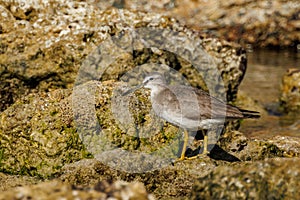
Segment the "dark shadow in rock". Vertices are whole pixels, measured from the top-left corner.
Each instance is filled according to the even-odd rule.
[[[241,160],[233,155],[230,154],[220,147],[221,146],[215,145],[211,151],[209,155],[210,158],[217,160],[221,160],[231,162],[237,162],[241,161]]]
[[[123,9],[125,6],[125,0],[116,0],[114,1],[112,6],[118,8],[119,9]]]
[[[209,157],[215,160],[221,160],[229,162],[237,162],[241,161],[240,159],[230,154],[224,150],[219,146],[218,145],[214,145],[214,146],[208,155],[208,157]],[[188,157],[192,157],[195,156],[200,153],[201,155],[202,151],[199,146],[197,149],[193,150],[189,148],[187,149],[185,154],[187,158]],[[210,149],[210,145],[208,145],[208,149]]]

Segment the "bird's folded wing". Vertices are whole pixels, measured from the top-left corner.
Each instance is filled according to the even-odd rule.
[[[190,87],[186,86],[182,86],[180,87],[176,87],[176,90],[172,90],[172,87],[169,88],[171,89],[165,92],[170,94],[164,96],[164,102],[167,104],[173,104],[168,107],[176,108],[185,118],[194,120],[213,119],[211,118],[217,119],[226,118],[224,117],[236,119],[243,118],[243,115],[238,108],[227,104],[224,102],[216,98],[211,96],[205,91]]]

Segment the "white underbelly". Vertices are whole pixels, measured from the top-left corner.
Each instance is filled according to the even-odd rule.
[[[159,112],[155,111],[156,114],[165,120],[172,124],[191,131],[196,131],[202,129],[209,129],[213,126],[220,124],[221,124],[225,121],[224,120],[212,119],[207,119],[195,120],[186,118],[179,114],[180,115],[173,114],[168,112],[164,110],[160,110]]]

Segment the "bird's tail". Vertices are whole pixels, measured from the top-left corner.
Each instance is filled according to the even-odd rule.
[[[245,118],[260,118],[260,113],[256,111],[252,111],[248,110],[239,109],[242,113]]]

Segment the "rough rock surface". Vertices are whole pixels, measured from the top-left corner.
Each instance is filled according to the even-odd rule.
[[[0,200],[21,199],[42,199],[46,200],[61,199],[99,199],[104,200],[108,199],[113,200],[124,200],[128,199],[135,200],[154,200],[153,196],[147,193],[145,189],[144,185],[138,182],[129,183],[122,181],[117,181],[113,183],[108,181],[103,181],[99,182],[90,188],[79,188],[62,182],[57,180],[40,183],[36,185],[19,187],[0,193]]]
[[[144,183],[146,190],[153,194],[157,199],[182,198],[189,195],[190,193],[195,179],[203,176],[216,167],[217,163],[216,163],[208,158],[201,158],[203,159],[179,162],[161,169],[149,172],[141,173],[127,173],[123,171],[115,170],[94,159],[84,160],[64,166],[57,175],[60,180],[67,182],[78,187],[87,187],[96,183],[100,180],[112,180],[114,181],[120,179],[130,182],[137,181]],[[221,160],[218,164],[224,164]]]
[[[49,2],[41,1],[37,4],[32,2],[0,1],[0,7],[3,12],[2,16],[8,16],[1,21],[0,48],[0,72],[1,76],[0,97],[0,111],[4,110],[18,99],[32,92],[47,91],[59,88],[72,88],[80,67],[85,58],[105,40],[110,36],[121,35],[135,28],[153,28],[171,30],[191,38],[197,37],[200,43],[198,49],[203,49],[209,54],[222,74],[229,101],[234,100],[238,84],[243,77],[246,67],[246,59],[244,50],[237,45],[211,38],[203,39],[199,35],[180,25],[175,19],[159,14],[113,9],[104,11],[95,4],[90,4],[80,1],[53,1]],[[200,87],[202,81],[196,69],[192,69],[190,63],[166,52],[151,50],[145,51],[128,54],[123,53],[123,57],[116,61],[102,78],[107,79],[116,79],[129,70],[148,61],[167,65],[174,68],[186,77],[192,85]],[[191,51],[189,46],[184,47],[177,45],[178,49],[187,49]],[[194,43],[190,42],[193,48]]]
[[[254,138],[250,139],[246,137],[241,133],[237,131],[234,131],[225,133],[223,137],[219,140],[220,147],[233,156],[238,158],[243,161],[255,161],[262,160],[266,158],[281,157],[300,157],[299,144],[299,138],[295,137],[287,136],[276,136],[271,138],[265,139],[256,139]]]
[[[83,198],[99,196],[105,198],[114,193],[117,184],[124,186],[126,190],[134,184],[113,183],[105,180],[138,181],[144,183],[147,191],[154,194],[158,199],[187,198],[191,192],[195,180],[226,166],[225,171],[233,166],[244,170],[245,162],[264,163],[264,159],[271,158],[299,157],[299,138],[277,137],[267,140],[246,138],[241,132],[229,132],[217,144],[209,157],[203,157],[193,160],[187,160],[173,164],[169,160],[165,163],[156,160],[154,156],[146,157],[144,153],[136,158],[123,152],[139,152],[152,153],[172,140],[170,147],[156,154],[165,158],[176,158],[182,145],[182,135],[178,128],[164,122],[158,129],[154,126],[148,99],[149,91],[143,90],[136,91],[134,95],[118,99],[124,88],[120,81],[126,72],[146,63],[164,64],[180,72],[193,86],[206,88],[207,86],[187,58],[158,48],[144,48],[131,52],[123,53],[124,49],[130,49],[128,43],[115,44],[127,38],[126,33],[135,28],[152,28],[176,32],[181,36],[198,40],[189,44],[178,40],[173,40],[178,50],[190,55],[200,50],[211,57],[224,80],[224,88],[216,87],[226,94],[229,101],[235,100],[237,88],[244,75],[246,67],[245,51],[238,45],[214,38],[203,38],[200,34],[180,25],[175,19],[158,14],[112,9],[103,12],[102,8],[111,6],[122,7],[122,1],[95,2],[91,4],[81,1],[64,1],[0,1],[0,112],[0,171],[6,173],[1,175],[1,190],[9,190],[0,194],[12,197],[21,198],[43,195],[53,198],[59,197],[68,198],[78,197]],[[101,59],[116,54],[122,55],[102,73],[101,68]],[[110,36],[114,36],[113,46],[107,46],[106,57],[99,56],[103,49],[102,45]],[[9,189],[19,185],[37,183],[51,177],[57,180],[19,189]],[[106,157],[97,157],[98,153],[107,149],[107,143],[112,143],[117,152],[111,151],[106,152]],[[126,120],[132,122],[127,127],[113,117],[116,111]],[[146,129],[150,135],[136,135],[136,129]],[[131,115],[117,104],[128,103]],[[144,198],[150,198],[142,186],[138,184]],[[83,131],[75,123],[84,123],[88,125]],[[94,130],[96,121],[102,131],[89,133]],[[78,74],[91,76],[82,76],[88,79],[78,79]],[[77,96],[74,96],[73,88],[77,88]],[[24,175],[36,176],[29,179]],[[84,60],[87,67],[81,67]],[[95,189],[100,180],[99,190]],[[102,194],[102,189],[110,192]],[[150,37],[152,41],[160,38]],[[93,94],[92,98],[83,98]],[[198,147],[201,141],[195,141]],[[213,74],[208,70],[208,76]],[[287,170],[289,165],[283,165]],[[98,146],[99,141],[104,142]],[[74,111],[74,105],[78,105]]]
[[[179,1],[175,0],[154,1],[138,0],[123,0],[123,7],[138,10],[145,10],[149,12],[167,13],[169,15],[175,17],[185,24],[211,35],[216,35],[219,37],[223,37],[230,41],[233,41],[245,44],[249,44],[255,47],[264,47],[268,46],[283,47],[293,47],[298,48],[300,41],[299,29],[300,27],[300,16],[299,14],[300,4],[298,0],[293,0],[289,1],[283,0],[273,0],[275,1],[261,0],[252,1],[246,0],[231,0],[225,1],[213,0],[209,1],[203,0],[183,0]]]
[[[65,163],[69,163],[82,158],[88,156],[88,152],[84,150],[84,146],[80,143],[78,135],[74,127],[72,109],[70,105],[70,98],[71,90],[57,90],[44,94],[34,95],[34,94],[24,97],[23,100],[18,102],[3,112],[1,114],[0,132],[1,150],[0,166],[2,171],[14,174],[32,175],[43,176],[48,176],[57,170]]]
[[[199,178],[203,178],[216,171],[221,173],[224,168],[229,171],[231,167],[247,170],[249,165],[255,165],[260,162],[262,166],[264,161],[273,158],[281,163],[281,159],[285,161],[285,157],[299,157],[300,140],[297,138],[287,138],[276,137],[271,140],[254,140],[248,139],[240,133],[236,132],[232,132],[232,140],[229,142],[224,139],[219,142],[212,151],[209,157],[204,156],[197,159],[178,162],[160,169],[143,173],[127,173],[121,170],[115,170],[94,159],[84,160],[64,166],[57,175],[60,180],[68,182],[81,187],[86,187],[91,184],[94,184],[97,180],[110,179],[115,180],[120,178],[126,181],[139,181],[145,184],[146,189],[152,193],[159,199],[166,198],[164,199],[175,198],[173,199],[184,198],[189,199],[193,187],[198,185],[193,181]],[[289,165],[283,165],[281,170],[289,170]],[[278,180],[274,176],[274,181],[279,181],[280,177]],[[214,181],[207,177],[207,181]],[[294,145],[283,145],[291,143]],[[229,147],[225,148],[225,143]],[[299,158],[291,158],[296,160]],[[251,188],[248,188],[250,193]]]
[[[224,135],[211,153],[211,156],[177,163],[173,166],[171,162],[160,166],[155,160],[155,156],[145,160],[146,156],[132,157],[122,154],[111,154],[107,148],[106,158],[111,160],[84,160],[71,164],[67,164],[78,160],[90,156],[81,141],[74,127],[74,120],[72,116],[70,89],[48,92],[46,96],[30,95],[21,102],[16,103],[1,114],[1,124],[0,133],[2,149],[1,158],[1,171],[17,174],[37,175],[41,177],[54,177],[78,186],[86,187],[100,180],[110,179],[114,180],[137,181],[144,183],[147,190],[159,197],[184,197],[190,193],[195,179],[200,178],[213,170],[216,166],[236,164],[243,166],[243,161],[261,161],[267,158],[292,157],[299,156],[300,145],[298,138],[276,137],[271,140],[248,139],[240,132],[229,132]],[[154,129],[150,137],[146,139],[133,137],[123,129],[119,125],[112,117],[111,110],[111,97],[120,83],[113,81],[105,81],[101,83],[97,82],[86,83],[91,89],[92,83],[96,83],[96,103],[93,108],[102,128],[102,132],[110,143],[129,152],[143,152],[150,153],[160,148],[171,140],[175,141],[170,150],[165,156],[175,158],[180,150],[181,132],[170,124],[164,125],[162,133],[159,129]],[[149,102],[145,101],[147,97],[147,91],[140,90],[136,95],[129,98],[129,103],[134,103],[138,106],[132,116],[136,121],[141,120],[139,124],[149,125],[152,118],[148,116]],[[96,146],[99,151],[103,151],[102,146],[96,142],[104,139],[100,133],[88,138],[92,147]],[[129,168],[139,173],[126,172]],[[18,115],[18,120],[12,120]]]
[[[300,70],[298,69],[291,69],[283,76],[282,80],[281,93],[280,101],[281,105],[285,111],[286,112],[296,112],[300,110]]]
[[[229,101],[235,99],[237,88],[244,75],[246,64],[245,52],[237,45],[216,39],[209,38],[203,39],[196,33],[182,26],[174,19],[158,14],[128,11],[115,9],[103,11],[95,5],[79,1],[66,1],[36,2],[1,1],[0,4],[5,20],[1,21],[1,30],[0,39],[1,45],[0,64],[1,84],[0,89],[1,115],[0,134],[1,170],[15,174],[16,173],[35,175],[46,177],[52,174],[65,164],[80,159],[89,155],[80,142],[73,121],[71,89],[52,91],[59,88],[73,88],[77,74],[81,75],[85,72],[92,74],[91,80],[118,80],[123,74],[136,66],[149,62],[167,65],[175,69],[185,76],[193,86],[205,87],[203,80],[189,62],[171,53],[153,49],[148,50],[142,49],[135,52],[125,53],[111,65],[100,75],[98,70],[94,75],[93,65],[79,68],[88,55],[94,51],[87,61],[100,60],[99,51],[104,40],[111,36],[122,39],[123,33],[134,28],[155,28],[165,30],[171,30],[185,37],[189,37],[200,42],[187,44],[179,41],[173,41],[178,49],[190,56],[198,50],[202,50],[206,55],[211,57],[224,80],[224,85],[222,93],[226,94]],[[127,135],[112,124],[116,124],[109,114],[105,112],[101,113],[112,92],[112,87],[107,84],[108,88],[103,90],[111,93],[104,93],[106,101],[97,103],[99,120],[115,143],[131,150],[140,147],[143,142],[129,140]],[[108,48],[108,55],[113,55],[120,52]],[[145,113],[143,105],[141,117],[135,116],[137,120],[144,119]],[[157,140],[167,140],[175,135],[167,135]],[[157,147],[147,144],[145,150],[152,150]],[[208,71],[207,76],[212,75],[205,67],[204,70]],[[215,88],[222,89],[218,84]],[[199,59],[196,54],[194,59]],[[140,97],[145,100],[145,95]]]
[[[273,159],[268,159],[264,161],[251,163],[244,163],[243,166],[238,165],[236,166],[222,166],[217,168],[212,172],[196,181],[190,199],[295,199],[299,198],[300,194],[299,190],[300,184],[299,178],[300,174],[300,158],[293,158],[279,159],[275,158]]]

